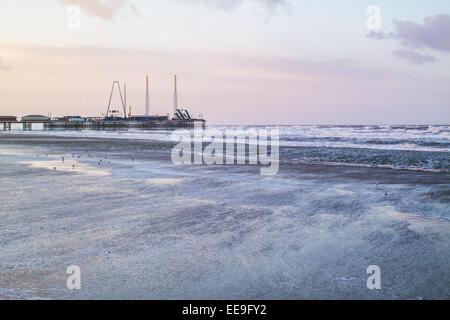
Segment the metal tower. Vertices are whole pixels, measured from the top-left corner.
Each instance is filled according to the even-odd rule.
[[[125,119],[126,117],[126,108],[125,103],[123,98],[121,89],[119,81],[114,81],[112,87],[110,95],[109,103],[108,104],[106,116],[108,117],[113,93],[114,89],[114,86],[117,84],[119,91],[122,105],[124,113],[123,112]],[[126,91],[126,86],[125,89]]]
[[[127,118],[126,112],[127,102],[127,87],[125,83],[124,86],[124,118]]]
[[[146,80],[146,104],[145,115],[147,115],[147,117],[150,113],[149,96],[149,78],[147,75]]]
[[[174,81],[174,106],[173,115],[175,119],[176,117],[178,107],[178,103],[177,90],[177,77],[175,74]]]

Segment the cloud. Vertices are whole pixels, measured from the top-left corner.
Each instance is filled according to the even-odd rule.
[[[283,7],[288,5],[286,0],[229,0],[177,0],[182,1],[186,3],[193,4],[191,3],[201,4],[220,9],[224,10],[228,10],[232,9],[245,2],[252,2],[266,6],[268,9],[273,10],[279,7]]]
[[[433,63],[437,60],[432,56],[428,55],[423,55],[412,50],[403,48],[402,49],[398,49],[393,51],[394,56],[398,57],[399,58],[405,59],[411,63],[413,64],[422,65],[427,62]]]
[[[371,38],[376,40],[389,39],[394,39],[396,38],[396,34],[392,32],[388,33],[377,31],[373,31],[372,29],[367,36],[369,38]]]
[[[113,21],[121,14],[137,16],[137,11],[136,7],[127,0],[58,0],[62,3],[66,5],[78,5],[86,13],[93,16],[107,20]]]
[[[394,20],[395,31],[387,33],[385,32],[377,32],[371,31],[367,36],[376,40],[391,39],[398,40],[404,48],[393,52],[394,55],[407,59],[410,63],[421,64],[425,62],[433,62],[437,60],[433,57],[428,55],[424,55],[412,50],[422,49],[426,49],[443,52],[450,52],[450,15],[441,14],[430,16],[424,19],[424,23],[422,24],[411,21]]]
[[[450,52],[450,15],[436,15],[425,18],[423,25],[409,21],[395,21],[396,31],[397,36],[401,41],[404,46],[412,48],[427,48],[440,51]]]

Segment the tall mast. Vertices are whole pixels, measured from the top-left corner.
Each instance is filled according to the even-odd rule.
[[[147,75],[146,80],[146,105],[145,114],[148,116],[150,114],[149,97],[149,78]]]
[[[124,118],[127,118],[126,110],[127,100],[127,87],[125,83],[124,85],[124,105],[123,103],[124,108],[123,106],[124,112]]]
[[[176,119],[177,108],[178,110],[178,105],[177,88],[177,77],[175,74],[174,79],[174,106],[173,115]]]

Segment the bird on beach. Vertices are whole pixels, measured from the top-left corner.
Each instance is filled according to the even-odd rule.
[[[386,193],[385,191],[385,197],[389,196],[388,195],[387,191]]]
[[[75,169],[75,165],[72,165],[72,169]]]
[[[61,157],[63,163],[65,160],[65,158],[63,157]]]
[[[56,171],[56,167],[53,167],[53,170]]]

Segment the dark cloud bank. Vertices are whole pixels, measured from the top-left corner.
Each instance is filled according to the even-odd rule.
[[[391,39],[399,41],[403,48],[395,50],[392,52],[397,57],[405,59],[411,63],[421,65],[427,62],[431,63],[437,61],[433,56],[419,53],[418,50],[425,49],[446,53],[450,52],[450,16],[445,14],[439,14],[425,18],[423,24],[418,23],[411,21],[393,20],[395,31],[389,33],[372,31],[368,35],[368,37],[379,40],[386,39]]]

